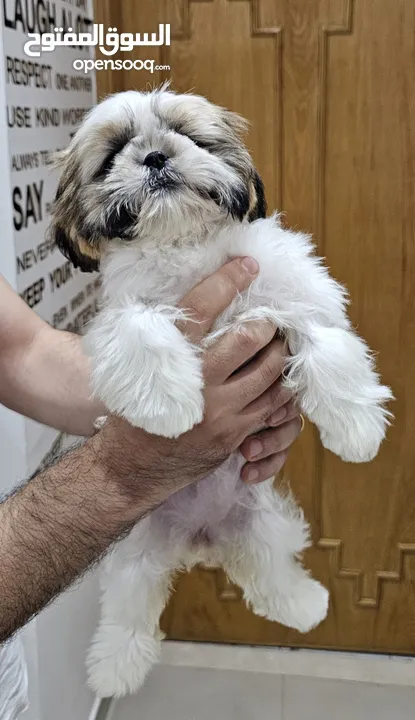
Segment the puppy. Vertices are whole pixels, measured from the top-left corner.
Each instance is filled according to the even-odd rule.
[[[245,122],[235,114],[192,94],[178,95],[164,88],[148,93],[129,91],[107,98],[90,113],[68,147],[58,158],[61,172],[51,231],[61,251],[81,270],[102,270],[103,307],[86,334],[86,346],[92,358],[92,386],[109,410],[150,433],[176,438],[202,420],[204,405],[201,355],[174,325],[180,314],[176,304],[195,284],[235,256],[253,255],[261,270],[248,292],[241,294],[221,316],[206,343],[254,319],[269,319],[287,340],[291,355],[284,383],[297,396],[302,412],[318,427],[323,445],[346,461],[365,462],[374,458],[384,437],[389,415],[383,404],[392,398],[390,389],[380,384],[368,346],[355,334],[346,315],[346,294],[316,256],[309,236],[283,229],[277,213],[267,218],[263,184],[242,141]],[[243,589],[244,597],[255,613],[306,633],[325,618],[329,593],[311,577],[296,558],[308,544],[308,526],[291,498],[278,495],[271,480],[258,486],[247,486],[238,478],[243,461],[236,452],[214,474],[181,491],[137,525],[106,561],[102,584],[102,617],[88,657],[90,686],[102,697],[137,691],[160,652],[159,617],[167,601],[173,572],[200,563],[222,566],[231,580]]]

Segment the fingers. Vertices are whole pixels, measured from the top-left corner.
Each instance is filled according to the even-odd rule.
[[[270,343],[275,334],[275,325],[262,320],[261,322],[251,322],[236,332],[230,332],[223,336],[212,346],[205,351],[205,362],[204,373],[206,381],[221,384],[233,375],[232,381],[232,391],[236,396],[245,380],[246,376],[258,368],[259,361],[255,360],[238,373],[234,374],[238,369],[252,358]]]
[[[255,484],[266,480],[279,473],[285,462],[288,454],[288,449],[297,438],[301,432],[301,420],[298,414],[295,417],[276,428],[266,430],[246,440],[240,448],[242,454],[250,460],[243,467],[241,473],[241,477],[243,481],[249,484]],[[295,412],[294,408],[291,412]]]
[[[262,459],[287,450],[300,434],[301,430],[301,420],[298,414],[277,427],[264,430],[244,440],[240,448],[242,455],[249,461],[253,461],[257,462]]]
[[[209,332],[218,316],[228,307],[238,294],[247,288],[258,274],[259,268],[258,263],[252,258],[247,257],[234,260],[226,264],[191,290],[182,300],[179,304],[193,319],[179,324],[180,329],[192,342],[197,343]]]
[[[300,415],[300,411],[296,403],[295,399],[291,399],[291,400],[270,415],[270,416],[266,421],[266,426],[275,427],[296,417]]]
[[[287,457],[287,451],[279,453],[258,462],[252,463],[246,463],[242,469],[241,474],[241,479],[248,484],[256,484],[272,478],[279,473],[285,462]]]
[[[282,388],[278,385],[278,391],[274,389],[269,396],[264,397],[266,392],[273,385],[282,373],[285,363],[284,343],[280,340],[273,340],[247,365],[231,377],[226,384],[226,391],[231,393],[233,398],[233,406],[237,412],[248,413],[252,411],[256,412],[258,402],[263,413],[266,407],[270,408],[269,415],[290,399],[290,395],[285,395],[283,401],[276,404],[275,396],[282,392]],[[261,419],[265,420],[266,415]]]
[[[292,399],[292,395],[290,391],[284,387],[281,380],[277,379],[267,388],[263,394],[239,412],[239,416],[247,423],[247,429],[246,436],[270,424],[267,419],[276,413]]]

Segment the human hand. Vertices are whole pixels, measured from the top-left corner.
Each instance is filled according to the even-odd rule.
[[[288,447],[299,433],[300,423],[290,395],[283,387],[279,379],[284,366],[285,347],[281,341],[274,339],[275,329],[272,324],[264,322],[250,322],[243,330],[226,334],[204,352],[205,408],[203,422],[175,440],[148,434],[129,425],[120,418],[112,418],[100,434],[101,456],[111,452],[111,461],[114,471],[136,478],[134,484],[127,483],[131,491],[138,485],[137,478],[143,479],[150,493],[152,506],[162,501],[185,485],[207,474],[217,467],[238,447],[249,462],[242,469],[242,478],[246,481],[260,481],[273,475],[283,464]],[[230,262],[191,290],[180,304],[192,319],[182,323],[180,329],[195,344],[200,343],[218,317],[239,293],[246,289],[258,274],[258,266],[253,259],[239,259]],[[253,456],[259,442],[263,445],[255,460]],[[285,409],[285,418],[274,416]],[[253,479],[252,470],[257,470],[258,475]],[[263,429],[276,423],[276,428]]]
[[[247,461],[241,472],[242,479],[248,483],[258,483],[271,477],[281,470],[287,457],[289,448],[301,432],[302,424],[299,411],[289,391],[283,388],[280,379],[272,388],[275,405],[273,413],[266,420],[266,429],[245,437],[239,449]],[[196,324],[189,322],[182,325],[181,330],[195,343],[199,343],[210,330],[217,316],[234,298],[236,294],[229,285],[228,278],[240,293],[241,289],[238,284],[244,278],[234,274],[238,268],[233,261],[192,290],[183,300],[181,304],[183,308],[191,308]],[[239,348],[234,348],[232,337],[224,336],[224,345],[221,349],[223,358],[228,354],[235,362],[235,368],[240,367],[237,356]],[[275,351],[279,345],[280,353],[276,359],[276,368],[280,369],[278,375],[282,372],[285,354],[283,344],[275,341]],[[205,361],[205,376],[209,377],[209,367],[212,360],[208,350]],[[250,362],[239,377],[250,376],[251,372]],[[260,323],[252,323],[247,331],[256,333]],[[216,298],[218,305],[216,314],[212,302],[212,297]],[[237,388],[233,386],[233,391],[237,393]],[[272,335],[276,334],[273,328]]]
[[[287,458],[290,447],[302,431],[302,419],[294,401],[290,399],[279,407],[267,421],[268,428],[245,439],[239,449],[247,462],[242,469],[241,476],[244,482],[256,484],[272,477],[280,472]],[[284,399],[284,390],[279,397],[282,403]]]

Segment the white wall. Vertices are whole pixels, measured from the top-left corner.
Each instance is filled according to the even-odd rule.
[[[98,585],[96,575],[86,577],[79,586],[63,595],[49,608],[40,615],[37,620],[39,683],[39,692],[41,712],[41,720],[88,720],[95,696],[87,689],[84,659],[91,636],[98,619]]]
[[[73,69],[72,64],[75,59],[88,57],[88,49],[79,50],[68,47],[58,47],[52,52],[45,52],[38,58],[28,57],[23,50],[27,37],[26,31],[33,22],[32,6],[36,7],[39,13],[34,15],[41,25],[35,24],[36,31],[46,31],[44,7],[58,25],[64,25],[65,21],[76,29],[80,17],[92,18],[92,5],[91,0],[56,0],[46,3],[31,2],[21,3],[14,0],[4,0],[2,6],[3,12],[2,53],[5,67],[3,73],[5,80],[2,103],[2,115],[6,104],[8,156],[2,167],[9,177],[10,189],[7,194],[12,213],[13,253],[13,280],[18,291],[36,312],[55,327],[64,329],[75,324],[89,306],[93,307],[95,303],[93,286],[96,276],[84,274],[72,268],[71,263],[51,244],[45,243],[45,234],[50,221],[50,212],[57,188],[58,176],[57,170],[51,167],[50,158],[54,152],[67,146],[84,113],[95,104],[96,97],[93,78]],[[58,434],[31,420],[25,420],[27,458],[30,472],[34,471]],[[71,83],[75,80],[89,83],[90,87],[83,85],[79,88]],[[92,291],[89,296],[85,291],[91,284]],[[88,10],[81,9],[84,1]]]
[[[36,87],[35,81],[24,86],[21,73],[7,74],[6,56],[28,62],[23,50],[32,17],[31,9],[33,5],[41,12],[38,16],[42,22],[42,9],[48,6],[55,15],[57,25],[61,24],[62,14],[72,12],[75,24],[77,14],[92,17],[92,0],[86,0],[86,9],[82,9],[82,1],[60,0],[43,3],[20,3],[13,0],[4,0],[2,4],[2,31],[0,35],[0,205],[1,232],[0,241],[0,272],[21,295],[36,282],[42,280],[44,287],[41,298],[33,309],[49,322],[62,329],[94,300],[94,292],[82,299],[78,305],[72,304],[74,297],[96,278],[73,271],[68,281],[58,286],[52,282],[54,270],[65,265],[65,259],[55,248],[50,248],[43,258],[32,256],[25,269],[22,259],[42,244],[49,219],[50,204],[56,191],[57,177],[44,162],[48,150],[52,151],[66,146],[76,126],[62,120],[62,108],[90,108],[95,102],[95,79],[91,78],[91,90],[78,91],[57,89],[57,74],[78,75],[72,67],[72,61],[86,54],[69,48],[57,49],[32,62],[50,66],[50,87]],[[87,720],[94,699],[85,686],[84,653],[94,628],[98,605],[97,580],[92,576],[49,608],[31,623],[22,634],[28,663],[30,706],[23,720]],[[25,419],[0,406],[0,493],[35,470],[57,436],[56,431]],[[42,186],[41,202],[26,222],[22,222],[22,213],[13,204],[14,189],[21,209],[25,212],[27,193]],[[43,126],[36,121],[36,108],[57,108],[60,116],[59,124]],[[19,128],[16,118],[16,108],[27,108],[28,126]],[[31,168],[19,169],[19,161],[24,154],[37,158]],[[16,18],[16,11],[23,13],[24,28]],[[54,315],[63,308],[60,319]],[[27,7],[31,17],[25,16]]]
[[[16,287],[15,251],[12,232],[11,178],[8,171],[9,165],[9,152],[6,119],[4,110],[5,84],[4,61],[2,43],[2,35],[0,35],[0,102],[2,106],[0,114],[0,168],[1,176],[0,215],[2,231],[1,239],[0,266],[0,272],[15,289]],[[0,403],[0,494],[8,489],[18,481],[25,478],[26,474],[25,422],[23,418],[4,407]],[[24,715],[26,720],[40,720],[38,685],[36,628],[34,623],[22,633],[28,667],[29,681],[29,695],[30,707]]]
[[[36,620],[37,626],[38,647],[37,652],[39,673],[38,680],[39,703],[41,708],[41,720],[85,720],[89,717],[94,700],[94,696],[86,686],[85,654],[98,620],[99,604],[98,572],[89,574],[42,613]],[[63,446],[70,445],[75,438],[67,437]],[[33,720],[25,717],[21,720]]]
[[[6,122],[4,107],[2,107],[0,114],[0,166],[2,174],[1,179],[0,206],[1,229],[0,244],[0,272],[12,286],[16,288],[15,252],[11,234],[12,223],[11,190],[10,176],[8,172],[9,162],[9,152]],[[0,406],[0,457],[1,461],[0,470],[0,493],[15,482],[25,474],[24,419]],[[0,99],[5,97],[5,79],[3,57],[2,51],[0,57]]]

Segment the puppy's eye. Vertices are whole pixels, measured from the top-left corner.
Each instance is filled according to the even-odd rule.
[[[93,179],[102,179],[109,173],[113,166],[116,157],[125,147],[130,139],[122,138],[118,140],[114,140],[109,149],[108,154],[98,170],[96,172]]]
[[[194,143],[197,147],[208,150],[211,148],[211,144],[205,141],[206,142],[201,141],[190,136],[189,137]]]
[[[206,141],[201,140],[197,137],[190,133],[184,131],[181,127],[176,126],[172,128],[174,132],[185,137],[189,139],[198,147],[203,149],[210,150],[213,144]]]

